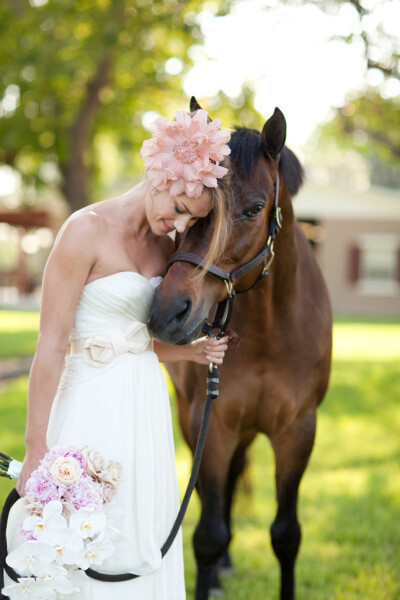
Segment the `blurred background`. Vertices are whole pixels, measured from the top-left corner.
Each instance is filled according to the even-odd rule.
[[[224,128],[237,124],[260,128],[278,105],[289,122],[287,143],[304,162],[308,180],[294,206],[324,271],[336,313],[400,315],[400,108],[399,39],[400,4],[399,0],[240,0],[232,1],[62,0],[2,0],[0,14],[0,303],[37,303],[43,265],[60,224],[71,211],[126,190],[141,177],[143,166],[138,153],[150,122],[159,114],[172,119],[177,109],[188,108],[189,97],[194,94],[205,108],[222,119]]]
[[[316,452],[302,485],[300,512],[305,534],[298,569],[298,599],[393,600],[400,598],[400,468],[400,375],[400,28],[400,0],[162,0],[2,0],[0,7],[0,447],[23,459],[27,377],[37,337],[41,279],[44,265],[60,225],[72,211],[130,189],[143,175],[143,164],[138,155],[143,140],[149,137],[148,124],[159,115],[172,119],[178,109],[188,109],[191,95],[227,128],[237,124],[260,128],[277,105],[286,115],[288,127],[287,145],[300,157],[308,177],[293,206],[320,264],[328,285],[335,314],[333,371],[330,393],[321,408]],[[275,512],[273,466],[267,440],[259,438],[253,446],[249,470],[235,506],[236,533],[232,548],[238,575],[225,583],[227,600],[277,598],[278,572],[268,541],[268,529]],[[195,572],[190,540],[199,512],[198,500],[194,496],[184,527],[187,597],[193,592]],[[192,460],[174,423],[180,486],[184,489]],[[1,481],[0,505],[13,484]]]

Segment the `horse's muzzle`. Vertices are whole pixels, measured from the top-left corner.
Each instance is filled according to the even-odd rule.
[[[178,296],[165,302],[162,295],[157,289],[150,313],[148,326],[150,331],[156,338],[165,343],[181,345],[189,343],[197,337],[201,330],[204,319],[197,310],[193,312],[193,299],[189,296]]]

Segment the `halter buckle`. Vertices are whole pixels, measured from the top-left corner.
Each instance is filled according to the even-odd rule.
[[[275,256],[273,248],[273,242],[271,242],[271,249],[270,247],[271,253],[269,257],[269,258],[264,260],[264,266],[262,272],[262,276],[263,276],[268,272],[269,268],[271,265]]]
[[[233,284],[230,280],[224,279],[225,286],[226,286],[229,297],[232,298],[233,294]]]

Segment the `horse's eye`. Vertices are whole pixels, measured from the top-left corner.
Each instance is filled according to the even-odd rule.
[[[245,215],[251,217],[257,216],[262,210],[264,208],[264,204],[256,204],[246,209],[245,208],[244,213]]]

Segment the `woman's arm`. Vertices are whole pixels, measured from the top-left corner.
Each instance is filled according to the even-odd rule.
[[[91,268],[96,259],[95,253],[96,233],[98,226],[95,215],[87,213],[70,220],[64,225],[58,236],[45,268],[43,280],[38,343],[29,378],[26,435],[26,454],[21,473],[16,486],[20,495],[24,494],[26,481],[47,450],[46,435],[51,407],[57,388],[63,365],[78,300]]]
[[[213,361],[216,364],[222,364],[225,353],[228,347],[229,336],[226,336],[219,339],[213,338],[200,338],[190,344],[181,346],[165,344],[157,340],[154,340],[154,350],[159,358],[160,362],[171,362],[181,360],[190,360],[200,364],[208,364]]]

